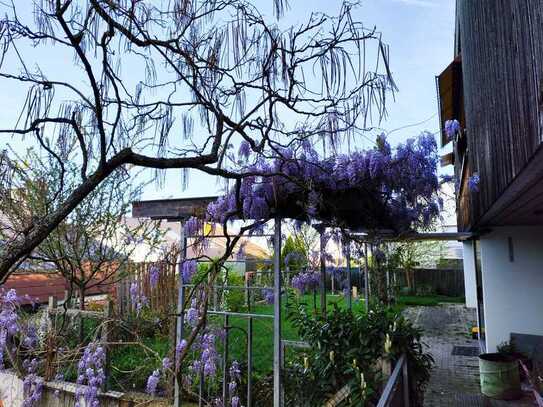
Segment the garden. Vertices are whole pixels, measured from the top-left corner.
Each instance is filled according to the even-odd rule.
[[[434,134],[427,132],[392,145],[377,126],[387,115],[385,101],[397,89],[390,70],[388,50],[379,33],[353,18],[354,2],[342,2],[336,15],[312,13],[304,23],[284,27],[287,1],[271,0],[263,10],[244,0],[109,1],[43,0],[21,15],[16,4],[6,5],[6,16],[0,19],[0,68],[17,65],[23,74],[0,73],[0,77],[26,87],[27,96],[14,127],[0,132],[35,141],[34,145],[4,151],[0,156],[0,281],[26,268],[47,267],[66,281],[67,294],[59,304],[54,297],[46,308],[12,289],[2,289],[0,299],[0,373],[20,378],[22,407],[49,405],[84,407],[116,406],[125,401],[146,405],[253,406],[376,406],[387,391],[413,406],[421,406],[432,363],[422,343],[422,332],[401,315],[403,307],[413,304],[432,305],[444,298],[405,297],[398,287],[396,242],[433,228],[441,209],[438,149]],[[163,186],[166,170],[180,170],[174,193],[180,193],[195,173],[219,182],[220,194],[212,198],[181,198],[175,211],[136,219],[129,217],[152,181]],[[18,46],[25,43],[28,59],[36,48],[59,53],[58,60],[75,59],[75,75],[51,79],[39,67],[29,72]],[[264,258],[249,260],[244,247],[254,239],[265,240],[269,250]],[[180,224],[175,243],[163,226],[170,221]],[[459,131],[454,122],[449,125],[450,136]],[[163,210],[169,200],[153,200]],[[98,289],[102,297],[90,299]]]

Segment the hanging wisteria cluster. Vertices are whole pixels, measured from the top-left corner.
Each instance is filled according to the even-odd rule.
[[[33,358],[31,361],[25,360],[23,363],[23,367],[26,371],[26,375],[23,381],[23,387],[24,399],[21,407],[34,407],[41,400],[43,388],[43,379],[37,375],[38,363],[37,359]]]
[[[159,267],[155,264],[154,264],[150,266],[149,273],[149,280],[151,288],[156,288],[157,285],[159,280],[160,275],[160,271]]]
[[[197,271],[197,261],[194,259],[187,259],[189,260],[184,260],[181,265],[181,271],[183,282],[184,284],[188,284],[191,282],[192,278]]]
[[[222,222],[235,216],[247,219],[268,219],[275,216],[305,220],[323,221],[330,225],[369,228],[385,228],[401,231],[428,226],[438,214],[440,203],[437,193],[439,186],[437,174],[438,157],[436,139],[429,133],[423,133],[418,138],[409,140],[392,149],[384,136],[378,136],[375,148],[322,159],[307,140],[295,143],[291,147],[279,149],[274,160],[265,160],[260,154],[252,161],[248,157],[244,168],[247,176],[243,178],[239,191],[233,189],[208,206],[208,216],[211,221]]]
[[[292,282],[292,286],[300,292],[300,294],[304,294],[318,288],[320,283],[320,278],[318,272],[308,271],[306,272],[302,272],[293,277]]]
[[[85,406],[94,407],[99,407],[98,392],[105,382],[105,374],[104,367],[106,356],[103,347],[97,342],[90,342],[86,347],[78,365],[78,375],[76,383],[77,385],[75,396],[76,402],[74,407],[81,407]],[[81,401],[84,400],[84,405]]]
[[[18,322],[19,318],[17,312],[20,302],[15,290],[12,289],[8,291],[2,290],[0,296],[1,305],[0,316],[0,368],[4,368],[4,355],[7,349],[7,345],[11,337],[12,337],[19,332],[19,326]]]
[[[238,362],[234,360],[231,365],[230,370],[229,368],[230,381],[228,386],[230,398],[231,407],[240,407],[240,399],[237,393],[238,388],[238,384],[241,380],[241,370]]]
[[[141,291],[139,285],[136,281],[133,281],[130,286],[129,291],[130,295],[131,303],[135,306],[136,312],[139,315],[142,310],[148,303],[148,298]]]
[[[444,126],[445,132],[449,140],[454,140],[456,136],[460,134],[462,129],[459,121],[455,119],[451,119],[446,121]],[[475,173],[468,177],[468,187],[471,192],[479,192],[479,187],[480,179],[479,175],[476,171]],[[444,182],[450,181],[455,177],[448,176],[444,176],[442,180]],[[457,180],[457,185],[456,189],[458,190],[460,180]]]

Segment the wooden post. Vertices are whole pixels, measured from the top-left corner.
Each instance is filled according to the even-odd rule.
[[[48,307],[50,312],[56,308],[57,306],[57,299],[53,296],[49,296],[48,301]]]
[[[53,296],[49,296],[48,301],[48,314],[49,322],[53,327],[54,325],[56,320],[56,316],[54,316],[55,309],[57,308],[57,299]]]
[[[111,299],[108,299],[105,306],[104,311],[104,319],[101,330],[101,344],[104,350],[105,358],[104,371],[105,377],[104,382],[102,386],[102,391],[107,391],[107,387],[109,379],[110,371],[110,347],[108,343],[110,342],[111,331],[111,321],[113,314],[113,303]]]
[[[325,228],[321,225],[319,230],[320,236],[320,298],[321,302],[320,307],[322,316],[325,317],[326,315],[326,310],[327,306],[326,301],[327,300],[326,295],[326,267],[325,244],[325,238],[324,234]]]
[[[369,294],[370,296],[369,287],[370,280],[369,276],[368,255],[368,247],[367,243],[364,243],[364,253],[365,263],[364,282],[365,288],[364,292],[365,296],[365,304],[366,312],[370,311],[369,310]]]

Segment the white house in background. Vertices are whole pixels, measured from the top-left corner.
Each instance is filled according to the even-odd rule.
[[[467,305],[477,308],[481,345],[489,352],[495,351],[498,345],[509,340],[512,334],[527,341],[543,343],[543,47],[543,1],[533,1],[457,0],[455,51],[454,60],[437,78],[443,147],[451,142],[444,130],[446,120],[458,119],[461,129],[452,139],[452,152],[442,157],[442,164],[453,164],[457,182],[456,195],[458,227],[461,232],[472,232],[472,240],[464,243],[464,263]]]
[[[259,259],[269,259],[270,255],[266,247],[266,241],[262,238],[254,238],[250,239],[242,238],[239,246],[243,246],[243,254],[238,257],[236,252],[230,257],[229,262],[230,266],[239,271],[244,272],[246,267],[246,263],[240,260],[247,258],[249,261]],[[161,220],[159,226],[160,231],[163,233],[163,246],[168,247],[176,246],[179,247],[181,243],[181,222],[175,221]],[[222,256],[225,250],[225,238],[210,238],[203,253],[195,253],[189,241],[186,254],[187,258],[195,258],[204,255],[210,258],[214,258]],[[131,254],[131,260],[135,262],[151,262],[159,260],[161,254],[161,250],[154,249],[144,242],[136,244],[135,250]],[[141,222],[141,218],[127,217],[122,221],[131,227],[135,227]],[[214,234],[220,234],[218,230]]]

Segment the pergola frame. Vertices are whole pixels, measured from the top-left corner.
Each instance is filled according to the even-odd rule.
[[[244,317],[248,319],[247,334],[247,407],[252,407],[252,331],[254,318],[273,319],[274,336],[273,357],[273,407],[282,407],[284,403],[281,372],[283,364],[283,354],[285,346],[303,347],[307,345],[301,342],[283,341],[281,335],[281,308],[282,286],[281,247],[281,224],[283,219],[278,216],[274,218],[274,233],[253,236],[273,237],[274,252],[272,261],[274,278],[273,290],[274,306],[274,316],[250,313],[250,298],[248,302],[248,312],[244,313],[213,310],[206,311],[212,315],[222,315],[224,319],[224,327],[226,331],[223,356],[223,383],[222,394],[224,404],[228,396],[227,383],[228,344],[229,316]],[[187,240],[192,237],[184,234],[184,222],[192,216],[202,217],[208,204],[216,199],[216,197],[201,197],[197,198],[170,199],[132,202],[132,216],[161,220],[176,221],[180,222],[179,286],[176,327],[176,343],[182,338],[185,312],[185,289],[191,285],[184,285],[180,268],[186,256]],[[355,239],[364,245],[364,258],[365,268],[364,275],[365,305],[369,307],[369,286],[368,243],[372,251],[372,240],[377,236],[383,241],[454,240],[467,240],[474,237],[471,233],[412,233],[398,235],[389,230],[380,231],[369,236],[367,231],[360,229],[353,229],[345,233],[347,276],[349,292],[347,299],[348,308],[352,309],[352,291],[350,242]],[[326,268],[324,251],[325,247],[324,237],[325,225],[321,224],[316,227],[320,235],[320,285],[321,313],[326,316]],[[175,385],[174,406],[181,407],[182,402],[181,392],[176,381]],[[203,388],[201,379],[199,405],[202,406],[202,392]],[[252,287],[246,286],[244,290],[261,289],[266,287]],[[224,235],[210,235],[205,238],[220,238]]]

